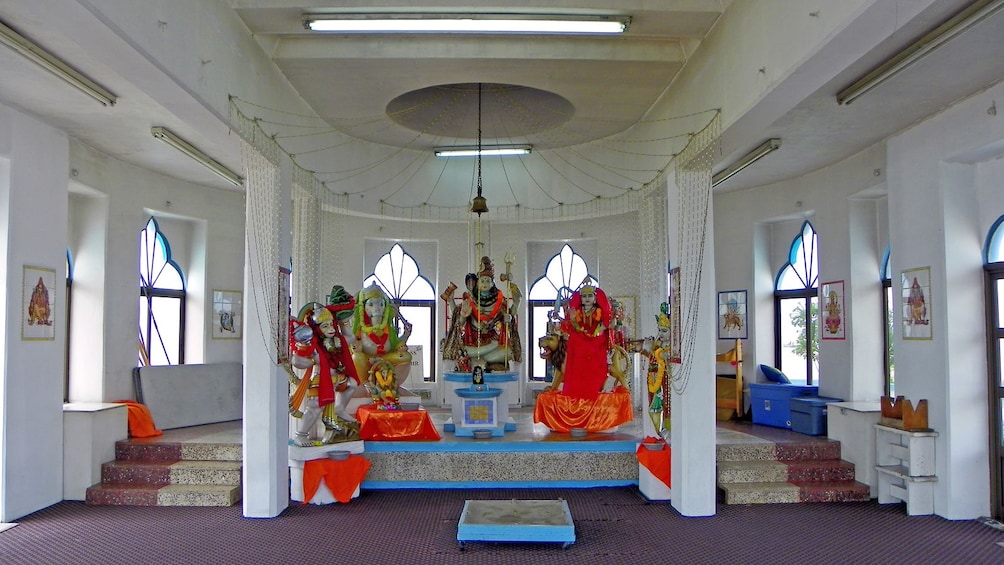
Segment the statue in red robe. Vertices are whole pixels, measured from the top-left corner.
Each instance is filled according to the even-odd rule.
[[[562,392],[568,397],[595,400],[603,387],[608,373],[607,351],[611,346],[610,327],[612,315],[610,302],[603,290],[586,285],[572,295],[569,301],[568,312],[561,324],[561,329],[568,337]]]

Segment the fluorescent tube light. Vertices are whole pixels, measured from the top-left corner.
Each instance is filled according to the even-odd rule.
[[[1004,7],[1004,0],[982,0],[961,11],[945,22],[893,57],[872,70],[836,95],[838,104],[846,105],[897,75],[947,43],[993,15]]]
[[[716,174],[712,176],[712,188],[717,186],[768,154],[780,148],[781,142],[781,138],[771,138],[766,141],[728,167]]]
[[[96,100],[106,106],[113,106],[117,99],[115,95],[81,73],[71,67],[50,53],[4,24],[0,22],[0,42]]]
[[[512,34],[616,34],[625,32],[630,22],[630,17],[608,16],[580,16],[513,14],[445,14],[390,13],[380,14],[305,14],[302,19],[307,29],[317,32],[358,33],[489,33]]]
[[[203,165],[222,178],[237,187],[243,186],[243,178],[210,157],[192,145],[169,130],[163,127],[156,126],[151,129],[152,136],[166,143]]]
[[[482,146],[480,151],[480,156],[513,156],[530,154],[532,150],[532,145],[493,145],[489,146]],[[473,157],[479,155],[479,151],[477,146],[463,146],[461,147],[443,147],[434,149],[436,157]]]

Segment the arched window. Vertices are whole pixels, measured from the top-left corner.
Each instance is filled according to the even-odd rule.
[[[788,261],[779,271],[775,279],[775,364],[794,382],[803,382],[808,385],[818,384],[819,307],[818,302],[818,242],[816,233],[809,222],[805,220],[800,231],[791,244]]]
[[[1000,216],[989,230],[983,249],[986,297],[985,304],[988,333],[987,331],[988,364],[989,416],[991,455],[991,467],[992,515],[999,516],[1004,515],[1004,383],[1004,245],[1004,216]]]
[[[183,275],[180,268],[171,258],[170,244],[161,232],[155,219],[151,218],[140,233],[139,242],[139,283],[140,289],[139,312],[139,366],[184,364],[184,341],[186,288]]]
[[[560,302],[569,298],[573,292],[586,282],[598,287],[598,282],[589,272],[585,261],[566,243],[560,251],[549,260],[545,268],[545,273],[530,285],[528,296],[530,339],[528,351],[536,351],[538,339],[547,334],[551,312],[558,310]],[[540,356],[533,356],[528,380],[542,382],[546,380],[553,370]]]
[[[885,359],[884,386],[885,396],[895,397],[894,347],[894,319],[892,285],[890,263],[891,249],[887,246],[884,254],[880,278],[883,289],[883,307]]]
[[[379,258],[374,268],[374,272],[363,281],[363,289],[373,283],[381,287],[397,306],[402,317],[414,326],[407,345],[414,355],[417,346],[421,346],[423,382],[435,382],[435,345],[436,335],[435,318],[436,294],[433,286],[426,277],[422,276],[417,261],[402,248],[401,244],[394,244],[390,250]]]

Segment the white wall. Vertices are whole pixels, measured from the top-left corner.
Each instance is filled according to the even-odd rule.
[[[75,340],[79,330],[103,334],[103,349],[95,351],[74,347],[74,365],[71,372],[71,393],[82,395],[70,399],[76,401],[110,401],[135,398],[131,372],[137,361],[138,295],[138,235],[153,214],[171,244],[172,254],[185,275],[191,302],[188,306],[186,362],[241,361],[240,341],[211,339],[212,289],[241,289],[243,285],[243,254],[244,216],[243,195],[236,191],[213,189],[173,179],[113,159],[75,140],[70,143],[70,156],[75,182],[87,187],[94,196],[73,199],[87,205],[74,205],[75,223],[91,227],[78,230],[96,240],[82,239],[69,242],[71,249],[80,249],[75,255],[78,274],[93,273],[84,279],[86,293],[102,293],[103,317],[74,316]],[[102,379],[94,383],[94,370],[76,356],[88,354],[102,367]],[[102,257],[100,244],[102,230],[106,233],[106,246]],[[98,223],[102,214],[108,217],[105,227]],[[76,382],[78,367],[84,383]]]
[[[889,141],[888,176],[890,231],[895,262],[894,286],[901,270],[931,266],[931,294],[928,298],[933,337],[929,341],[903,340],[898,326],[901,315],[897,313],[896,357],[898,393],[912,400],[929,399],[930,426],[941,434],[937,441],[937,475],[935,512],[952,519],[971,518],[989,513],[989,487],[987,378],[982,265],[982,246],[991,223],[1004,212],[1000,188],[1004,181],[1000,160],[1004,153],[1004,120],[987,110],[1004,96],[1004,83],[1000,83],[899,134]]]
[[[748,308],[749,339],[744,350],[747,380],[752,383],[763,379],[755,368],[760,364],[774,365],[773,306],[773,282],[778,271],[788,260],[788,252],[804,221],[808,219],[819,237],[819,282],[845,280],[845,306],[852,314],[857,293],[874,294],[879,274],[877,264],[884,249],[873,227],[867,237],[855,229],[855,224],[863,221],[879,226],[878,208],[863,207],[856,195],[876,184],[875,168],[884,168],[885,148],[879,145],[832,166],[792,180],[745,191],[718,193],[714,195],[716,249],[715,254],[716,290],[749,289]],[[866,350],[859,354],[875,356],[873,342],[882,340],[880,324],[868,325],[870,320],[854,320],[848,316],[847,339],[843,341],[825,341],[820,344],[820,394],[850,400],[875,399],[883,381],[881,359],[875,358],[874,388],[855,390],[851,385],[851,366],[860,346]],[[875,267],[872,278],[851,272],[851,239],[855,239],[855,262],[860,257]],[[719,351],[729,348],[720,342]]]
[[[0,521],[7,522],[62,500],[62,386],[65,321],[61,309],[65,302],[65,247],[67,228],[68,153],[66,135],[10,108],[0,105],[0,145],[10,164],[8,189],[3,192],[4,236],[6,257],[4,283],[4,361],[0,378],[0,416]],[[55,286],[49,290],[55,304],[53,340],[22,340],[22,321],[24,313],[23,266],[32,266],[54,270]]]

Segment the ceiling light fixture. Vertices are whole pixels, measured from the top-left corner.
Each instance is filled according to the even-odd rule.
[[[106,106],[113,106],[117,99],[115,95],[78,71],[68,65],[58,58],[4,24],[0,22],[0,42],[76,88]]]
[[[781,138],[771,138],[766,141],[731,165],[716,174],[712,176],[712,188],[724,182],[744,169],[770,153],[780,148],[781,142]]]
[[[630,23],[630,17],[602,15],[596,15],[496,14],[474,13],[457,14],[445,13],[423,14],[417,13],[343,14],[308,14],[303,14],[303,23],[307,29],[317,32],[358,33],[489,33],[512,34],[617,34],[625,32]]]
[[[435,149],[435,155],[438,157],[463,157],[486,156],[513,156],[526,155],[532,153],[532,145],[526,144],[521,145],[497,145],[481,146],[480,150],[477,146],[440,147]]]
[[[151,129],[152,136],[166,143],[209,169],[216,174],[236,187],[242,187],[244,179],[232,171],[169,130],[163,127],[156,126]]]
[[[987,19],[1004,7],[1004,0],[983,0],[974,3],[945,22],[893,57],[872,70],[848,87],[837,94],[837,102],[841,105],[847,105],[908,68],[950,41]]]

